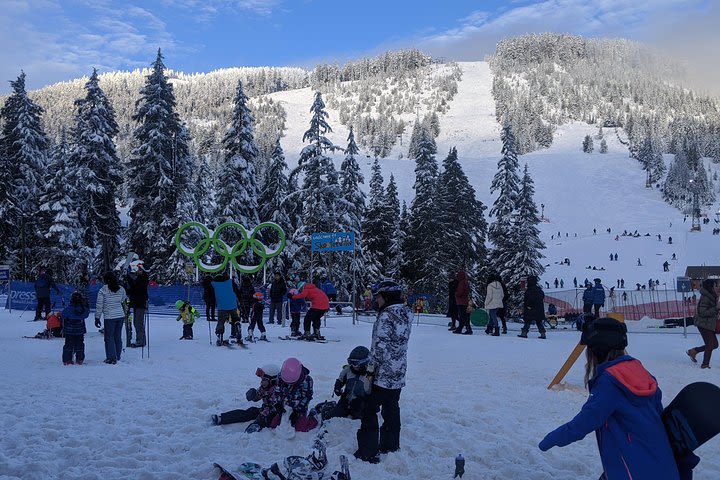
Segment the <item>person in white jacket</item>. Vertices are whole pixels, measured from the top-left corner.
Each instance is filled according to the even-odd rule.
[[[485,308],[488,312],[489,318],[488,328],[486,333],[496,336],[500,336],[498,321],[498,310],[504,308],[503,299],[503,291],[500,276],[496,273],[491,273],[489,276],[485,299]]]
[[[104,337],[106,358],[104,362],[110,364],[115,364],[120,360],[122,349],[122,329],[125,321],[126,313],[122,302],[127,298],[125,290],[120,286],[118,280],[113,272],[107,272],[103,278],[104,286],[99,290],[96,304],[95,317],[95,326],[99,329],[101,325],[100,318],[104,317]]]

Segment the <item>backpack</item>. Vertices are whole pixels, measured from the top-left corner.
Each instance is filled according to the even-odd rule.
[[[557,315],[557,307],[552,303],[550,303],[548,307],[548,314],[551,315]]]

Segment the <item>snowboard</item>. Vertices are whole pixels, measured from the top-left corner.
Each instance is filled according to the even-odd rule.
[[[240,466],[238,471],[233,473],[219,464],[214,462],[214,467],[221,471],[218,480],[239,480],[243,479],[256,480],[262,480],[266,477],[263,476],[263,467],[257,463],[245,462]]]
[[[720,412],[717,407],[720,403],[720,387],[706,382],[696,382],[685,386],[663,411],[662,418],[672,447],[677,459],[695,450],[720,432]]]
[[[331,339],[317,340],[319,339],[311,340],[306,340],[302,337],[281,336],[277,337],[281,340],[286,340],[305,341],[309,343],[321,343],[336,342],[340,342],[340,340],[338,339]]]

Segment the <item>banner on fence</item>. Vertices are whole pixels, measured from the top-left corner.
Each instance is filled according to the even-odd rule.
[[[355,250],[355,236],[354,232],[336,232],[334,233],[313,233],[311,239],[311,251],[314,252],[351,251]]]
[[[5,281],[9,281],[10,275],[10,266],[8,265],[0,265],[0,282]]]

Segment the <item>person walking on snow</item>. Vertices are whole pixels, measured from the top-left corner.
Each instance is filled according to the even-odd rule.
[[[42,320],[41,314],[42,310],[45,309],[45,318],[47,318],[50,313],[51,307],[51,289],[56,291],[57,295],[61,293],[54,280],[52,277],[52,271],[43,269],[41,267],[38,277],[34,283],[34,287],[37,299],[37,306],[34,321]]]
[[[133,309],[133,324],[135,331],[135,342],[131,341],[130,346],[133,348],[140,348],[144,346],[146,342],[145,333],[145,316],[149,297],[148,292],[149,278],[144,266],[143,260],[134,260],[129,266],[129,272],[125,277],[125,284],[129,301],[129,307]]]
[[[488,279],[488,284],[486,289],[485,304],[485,308],[488,312],[489,318],[489,322],[488,333],[492,333],[493,336],[500,336],[499,329],[497,312],[504,307],[503,300],[503,291],[499,275],[492,271]]]
[[[85,358],[84,335],[86,331],[85,319],[89,316],[89,309],[81,293],[77,291],[70,296],[69,305],[63,309],[61,316],[63,323],[63,329],[65,337],[65,342],[62,353],[62,360],[64,365],[82,365]],[[75,361],[72,360],[74,355]]]
[[[407,352],[412,322],[412,314],[403,301],[401,285],[391,280],[386,280],[379,283],[374,290],[375,298],[379,308],[377,318],[373,326],[369,365],[374,371],[373,385],[368,407],[362,415],[360,428],[357,433],[358,448],[354,454],[356,458],[371,463],[378,463],[378,453],[394,452],[400,450],[400,439],[401,419],[399,401],[402,389],[405,385],[405,380],[407,365]],[[379,429],[377,414],[378,408],[383,419],[383,425]]]
[[[229,321],[231,325],[237,325],[236,340],[239,344],[243,344],[239,313],[237,303],[237,297],[240,293],[239,289],[229,276],[225,274],[212,281],[217,307],[217,323],[215,331],[217,337],[216,346],[228,345],[229,341],[223,339],[225,328],[225,322]]]
[[[518,337],[527,338],[531,323],[535,322],[538,328],[540,334],[539,339],[546,339],[546,333],[543,321],[545,317],[544,308],[544,293],[538,283],[538,277],[534,275],[527,276],[527,288],[524,294],[523,307],[523,316],[524,324]]]
[[[605,292],[604,287],[601,283],[601,278],[595,278],[594,280],[595,284],[592,288],[592,302],[594,310],[594,314],[596,318],[599,318],[599,312],[601,307],[604,307],[605,299]]]
[[[704,345],[692,348],[686,352],[693,362],[697,362],[696,356],[699,352],[703,352],[703,361],[701,365],[703,369],[710,368],[710,361],[713,350],[718,348],[718,340],[716,335],[716,331],[718,323],[718,292],[719,288],[716,281],[712,279],[707,279],[702,282],[700,292],[701,296],[697,306],[697,311],[694,320],[694,324],[698,329],[703,339]]]
[[[324,338],[320,333],[321,320],[329,308],[329,299],[325,293],[313,283],[305,283],[300,293],[292,296],[293,300],[305,299],[311,303],[310,308],[305,316],[303,325],[304,329],[304,338],[311,341],[316,339],[319,340],[324,340]],[[313,334],[310,333],[311,324],[313,328]]]
[[[583,313],[588,313],[592,312],[593,299],[592,284],[588,281],[585,285],[585,290],[582,297],[583,301]]]
[[[466,272],[460,269],[457,274],[458,284],[455,291],[455,300],[457,307],[459,326],[455,329],[453,333],[470,335],[473,333],[470,324],[468,309],[469,303],[470,287]]]
[[[123,303],[127,297],[124,289],[120,286],[114,272],[106,272],[103,278],[104,286],[99,290],[96,303],[95,318],[95,327],[100,329],[101,325],[100,318],[104,319],[103,331],[105,347],[106,358],[104,362],[110,364],[116,364],[120,359],[122,351],[122,330],[127,313],[123,307]]]
[[[275,324],[275,317],[276,311],[278,319],[276,323],[283,324],[283,304],[288,288],[285,280],[279,272],[275,272],[269,293],[270,298],[269,317],[268,324]]]
[[[662,394],[655,379],[640,362],[626,354],[627,340],[627,327],[614,319],[600,318],[584,327],[582,343],[587,346],[586,354],[587,358],[585,382],[590,394],[585,404],[575,418],[546,435],[539,445],[541,452],[556,446],[562,447],[582,439],[594,429],[604,473],[600,478],[607,480],[679,480],[680,476],[662,419]]]

